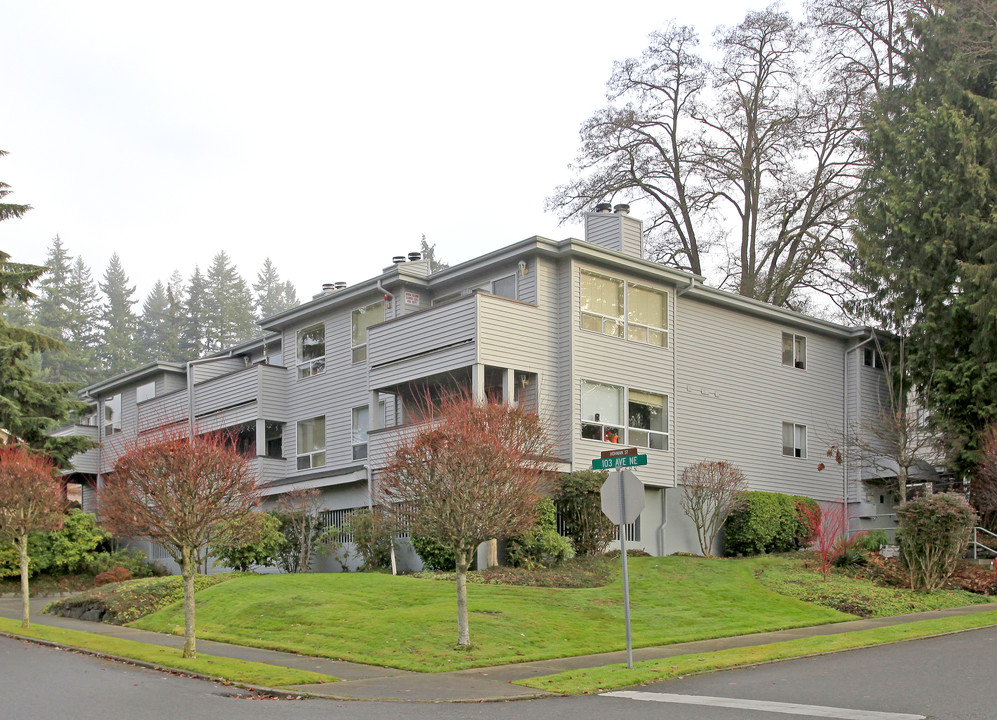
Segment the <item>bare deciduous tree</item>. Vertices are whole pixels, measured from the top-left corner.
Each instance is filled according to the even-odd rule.
[[[743,505],[747,484],[746,478],[741,470],[727,461],[702,461],[686,468],[682,474],[683,493],[680,500],[683,510],[695,524],[702,554],[711,558],[714,542],[728,516]]]
[[[673,26],[651,36],[651,45],[640,58],[617,63],[608,88],[609,105],[583,124],[576,178],[548,198],[548,207],[568,219],[591,207],[595,201],[619,197],[636,202],[649,199],[653,209],[649,230],[649,257],[702,275],[717,266],[723,272],[718,282],[744,295],[779,305],[798,307],[801,291],[813,288],[840,302],[851,291],[846,270],[848,204],[857,184],[859,98],[844,75],[821,74],[809,63],[809,34],[786,13],[771,9],[749,13],[737,27],[717,30],[714,45],[722,59],[710,64],[696,53],[697,37],[693,28]]]
[[[321,530],[320,513],[323,508],[320,489],[315,488],[310,489],[296,489],[282,495],[277,502],[277,513],[282,523],[287,543],[280,555],[280,566],[285,572],[294,573],[308,572],[316,554],[316,548]]]
[[[197,572],[199,554],[223,524],[235,522],[251,513],[259,501],[258,480],[243,456],[236,451],[225,435],[213,433],[196,436],[188,441],[185,430],[175,427],[146,442],[135,441],[122,454],[98,495],[101,518],[108,529],[120,536],[146,538],[160,544],[181,567],[183,579],[185,623],[183,657],[195,657],[195,624],[194,577]]]
[[[970,486],[970,497],[971,503],[979,515],[981,524],[993,531],[997,531],[997,425],[993,425],[985,431],[981,439],[980,450],[983,459],[979,466]]]
[[[454,552],[456,559],[456,585],[459,646],[470,646],[466,583],[466,573],[477,545],[486,540],[516,536],[533,527],[538,499],[547,490],[551,452],[547,431],[538,416],[522,409],[496,403],[478,403],[466,396],[448,396],[420,416],[425,424],[396,443],[391,461],[374,484],[377,501],[401,525],[406,525],[414,536],[430,537]]]
[[[22,601],[22,627],[29,627],[29,567],[28,538],[31,533],[55,530],[62,526],[66,504],[62,486],[53,463],[45,457],[28,449],[24,444],[18,443],[0,448],[0,543],[15,545],[19,555]]]

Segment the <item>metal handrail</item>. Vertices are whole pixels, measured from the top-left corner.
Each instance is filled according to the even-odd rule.
[[[973,555],[973,559],[976,560],[978,549],[982,549],[997,556],[997,549],[988,546],[978,541],[979,534],[981,531],[987,535],[997,539],[997,533],[992,532],[984,528],[978,526],[974,528],[973,539],[971,543]],[[997,547],[997,542],[993,544]]]

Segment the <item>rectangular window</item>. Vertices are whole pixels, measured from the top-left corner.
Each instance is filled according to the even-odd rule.
[[[588,272],[581,271],[581,328],[617,337],[623,337],[624,315],[624,285],[622,281]]]
[[[104,400],[104,436],[106,437],[121,431],[121,395],[117,394]]]
[[[312,419],[297,422],[297,470],[303,470],[325,466],[325,416],[320,416]]]
[[[492,282],[491,292],[495,295],[511,299],[517,299],[517,286],[516,275],[514,274],[498,279]]]
[[[881,354],[873,348],[864,348],[863,353],[863,362],[865,366],[877,369],[883,369],[884,365]]]
[[[283,458],[283,437],[284,423],[267,420],[265,423],[265,453],[267,457],[274,458]]]
[[[624,441],[625,436],[623,422],[623,403],[624,391],[622,387],[586,381],[582,381],[581,409],[582,421],[582,437],[585,438],[617,443]]]
[[[352,440],[353,460],[359,460],[367,458],[367,453],[368,433],[370,428],[369,415],[369,406],[363,406],[352,409]],[[380,410],[380,427],[385,427],[386,423],[386,404],[382,401],[379,406]]]
[[[806,370],[806,337],[801,335],[797,335],[790,333],[782,333],[782,364]]]
[[[325,327],[323,322],[299,331],[297,337],[297,372],[298,380],[325,372]]]
[[[140,403],[156,397],[156,386],[154,381],[138,386],[136,389],[136,403]]]
[[[628,283],[627,288],[627,313],[628,323],[627,336],[629,340],[663,347],[667,346],[667,296],[664,292]]]
[[[807,429],[805,425],[784,422],[782,425],[783,443],[783,454],[790,457],[807,458]]]
[[[385,317],[383,302],[379,301],[353,311],[352,316],[352,361],[356,363],[365,361],[367,357],[367,331],[370,326],[384,321]]]
[[[631,389],[628,393],[628,441],[630,445],[660,450],[668,450],[668,441],[667,400],[664,395]]]

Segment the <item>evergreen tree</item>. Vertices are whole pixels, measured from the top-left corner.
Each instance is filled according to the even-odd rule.
[[[59,342],[33,330],[13,327],[0,319],[0,427],[17,438],[44,452],[62,465],[73,455],[90,447],[91,441],[84,437],[51,437],[48,432],[54,424],[67,420],[71,411],[83,411],[85,406],[76,399],[70,384],[44,383],[33,376],[33,356],[44,351],[59,349]],[[11,262],[9,253],[0,251],[0,304],[27,303],[33,296],[30,286],[45,272],[43,267]],[[29,210],[29,206],[0,202],[0,221],[19,217]],[[0,181],[0,201],[10,193],[9,186]]]
[[[68,316],[66,330],[67,359],[63,368],[64,379],[79,383],[88,384],[100,379],[102,374],[97,357],[100,340],[99,320],[100,308],[98,291],[90,269],[84,262],[81,257],[77,257],[70,272],[65,293]]]
[[[202,356],[207,349],[206,336],[206,325],[207,283],[198,266],[196,265],[186,290],[183,303],[183,318],[180,347],[184,357],[195,358]]]
[[[139,319],[138,334],[139,358],[140,362],[149,362],[157,360],[179,360],[179,306],[168,287],[158,280],[143,305],[143,312]]]
[[[137,301],[132,298],[136,288],[129,285],[129,280],[121,264],[119,256],[115,252],[112,256],[104,276],[104,281],[98,285],[105,296],[105,302],[101,316],[101,327],[102,333],[100,355],[105,372],[109,376],[113,376],[135,367],[137,320],[132,307]]]
[[[907,60],[907,78],[884,95],[867,124],[869,161],[858,206],[857,276],[871,291],[865,310],[891,330],[910,333],[910,366],[914,381],[918,384],[934,421],[949,440],[950,460],[958,473],[967,473],[978,465],[978,437],[997,417],[997,232],[997,38],[989,4],[971,0],[945,2],[944,11],[924,18],[915,24],[916,47]]]
[[[74,379],[66,375],[64,367],[69,358],[71,350],[68,343],[67,329],[69,321],[69,312],[66,295],[73,260],[58,235],[52,241],[45,264],[46,270],[38,284],[39,291],[34,310],[34,323],[38,330],[47,336],[58,339],[66,346],[64,350],[47,353],[41,357],[41,377],[46,380],[59,381],[70,381]]]
[[[218,350],[251,338],[256,333],[256,325],[253,315],[253,300],[245,281],[231,262],[229,256],[221,250],[213,259],[207,274],[207,299],[205,333],[208,352]]]
[[[297,297],[296,290],[290,281],[282,282],[278,273],[270,258],[266,258],[253,286],[255,294],[255,301],[254,305],[257,318],[261,320],[298,305],[299,301]]]

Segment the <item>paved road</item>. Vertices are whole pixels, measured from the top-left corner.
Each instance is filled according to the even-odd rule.
[[[0,637],[0,716],[5,720],[51,719],[84,720],[144,720],[209,718],[213,720],[306,719],[343,720],[347,719],[384,720],[399,718],[565,720],[622,718],[644,720],[780,720],[784,718],[841,717],[856,720],[905,720],[913,716],[952,720],[993,720],[997,715],[997,691],[992,680],[993,658],[997,657],[997,629],[992,628],[938,638],[685,679],[637,689],[644,694],[634,697],[596,696],[482,704],[448,704],[265,700],[235,699],[235,690],[212,683],[170,675]],[[725,698],[727,702],[749,700],[769,703],[764,710],[712,705],[661,703],[677,695]],[[786,714],[787,707],[772,703],[792,703],[825,708]]]

